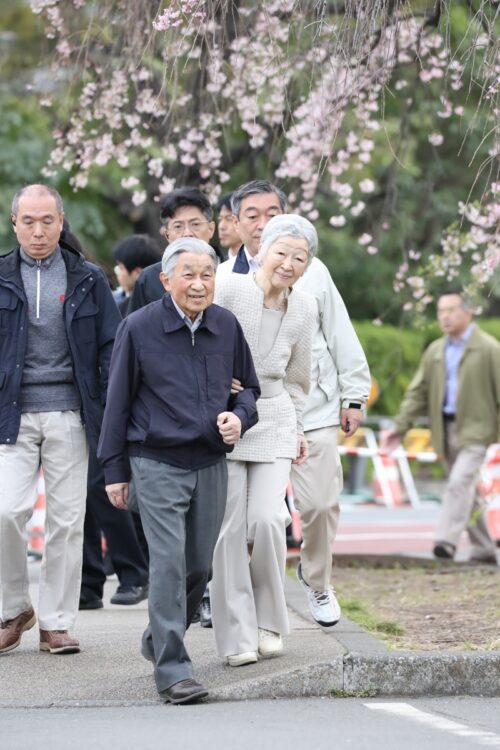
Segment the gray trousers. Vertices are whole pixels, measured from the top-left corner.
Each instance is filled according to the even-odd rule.
[[[155,683],[160,692],[180,681],[193,676],[192,664],[184,645],[184,636],[200,602],[211,574],[213,553],[224,515],[227,492],[227,470],[225,458],[209,468],[197,470],[186,470],[144,458],[131,457],[131,465],[140,513],[150,553],[149,623],[143,635],[143,646],[155,660]]]
[[[462,532],[467,531],[472,548],[472,557],[480,558],[495,555],[495,546],[490,536],[485,517],[485,504],[476,491],[480,468],[485,456],[487,447],[482,445],[472,445],[460,449],[458,445],[456,422],[445,422],[445,456],[449,474],[448,481],[443,495],[441,511],[436,531],[436,540],[445,541],[457,546]]]

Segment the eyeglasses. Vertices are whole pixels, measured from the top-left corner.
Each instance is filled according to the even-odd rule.
[[[186,227],[193,232],[199,231],[202,227],[210,223],[209,221],[205,221],[194,219],[187,222],[175,221],[171,223],[164,227],[165,232],[166,231],[178,233],[185,231]]]

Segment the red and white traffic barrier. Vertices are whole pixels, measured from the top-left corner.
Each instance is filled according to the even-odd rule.
[[[46,507],[45,488],[43,472],[40,472],[37,489],[37,495],[33,514],[27,525],[28,539],[28,548],[29,554],[39,557],[43,555],[45,540],[45,523]]]

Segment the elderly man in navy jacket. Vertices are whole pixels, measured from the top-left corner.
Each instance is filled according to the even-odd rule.
[[[62,199],[56,190],[43,185],[32,185],[17,191],[13,201],[11,219],[19,244],[14,251],[0,259],[0,619],[0,654],[18,647],[23,632],[35,624],[35,614],[30,600],[26,548],[26,523],[33,511],[40,466],[44,469],[46,493],[46,525],[45,548],[40,579],[38,616],[40,629],[40,649],[52,653],[73,653],[79,651],[79,642],[67,632],[74,624],[79,601],[88,458],[88,445],[96,449],[106,392],[108,369],[115,334],[120,317],[104,273],[80,254],[58,244],[64,220]]]
[[[226,455],[244,432],[257,422],[256,400],[261,393],[249,349],[237,320],[229,311],[212,304],[217,259],[214,250],[202,240],[186,237],[173,241],[163,255],[161,281],[168,294],[127,317],[119,328],[111,362],[108,398],[98,452],[104,466],[108,496],[115,507],[127,507],[129,479],[132,473],[150,554],[150,584],[149,607],[150,622],[143,636],[141,654],[155,664],[155,679],[160,696],[169,703],[192,703],[206,696],[208,691],[193,678],[193,668],[183,641],[210,577],[213,552],[224,514],[227,488]],[[231,396],[231,378],[240,378],[245,389]]]

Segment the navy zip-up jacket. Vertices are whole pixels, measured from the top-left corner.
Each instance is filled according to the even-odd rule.
[[[90,445],[95,449],[98,441],[106,394],[109,364],[115,335],[121,317],[115,303],[105,275],[100,268],[84,259],[82,255],[66,247],[61,247],[61,253],[67,269],[67,286],[63,308],[64,322],[72,361],[74,380],[81,399],[81,416]],[[27,343],[28,325],[28,307],[20,269],[20,252],[18,247],[10,253],[0,258],[0,444],[15,444],[19,431],[21,416],[21,384]]]
[[[217,427],[217,414],[231,410],[241,419],[243,433],[258,422],[256,402],[261,392],[249,348],[239,323],[231,312],[213,304],[204,311],[201,325],[193,334],[178,314],[168,293],[163,298],[129,315],[119,326],[112,356],[107,401],[98,451],[98,455],[104,466],[106,484],[128,482],[130,478],[129,456],[140,456],[190,470],[205,468],[218,462],[233,448],[223,442]],[[242,381],[245,389],[234,396],[230,394],[232,377]]]

